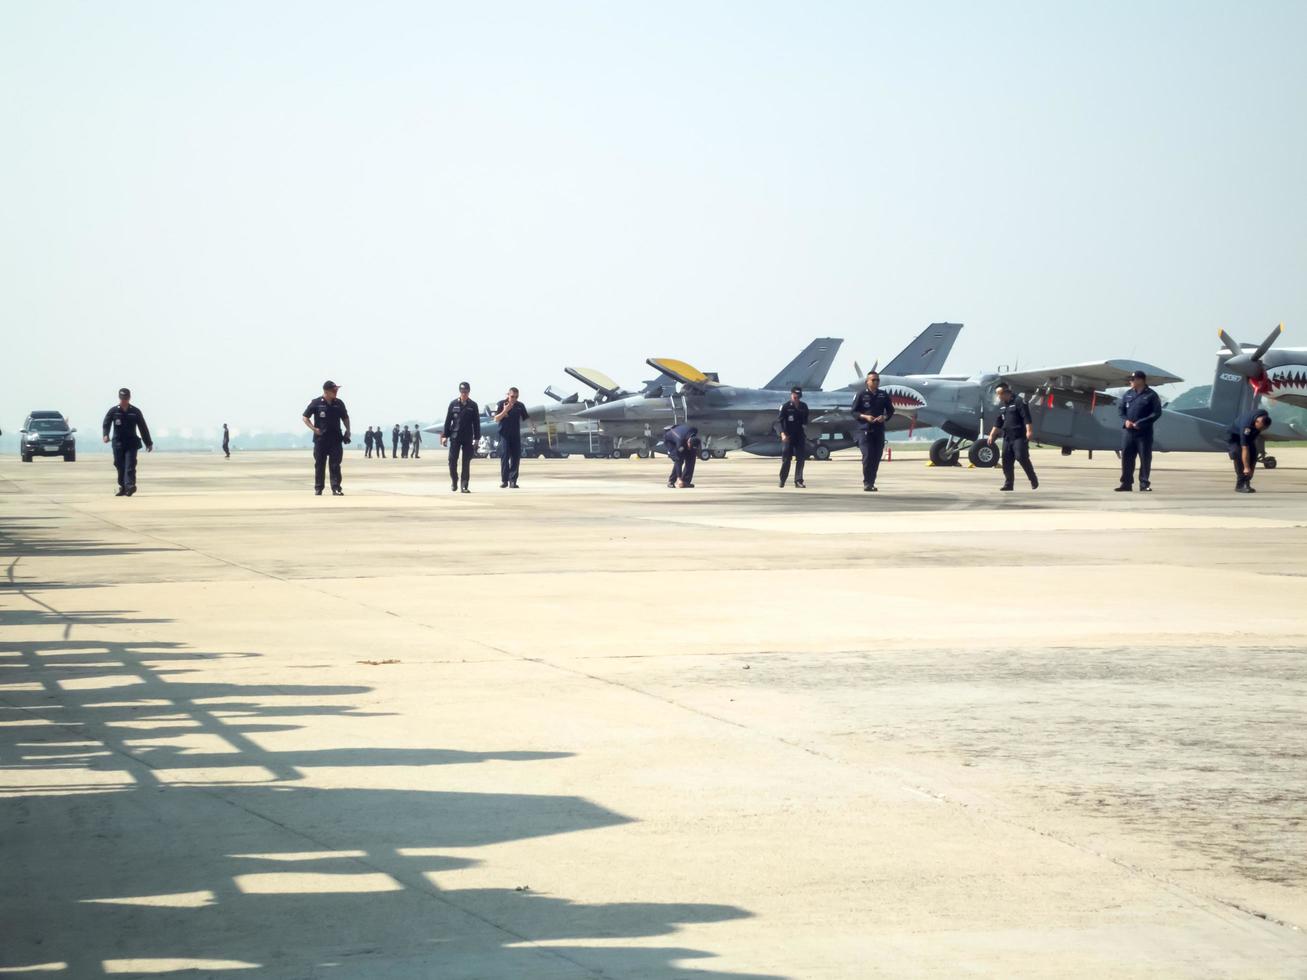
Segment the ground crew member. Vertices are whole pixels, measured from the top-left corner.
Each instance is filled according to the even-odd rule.
[[[392,454],[391,458],[395,459],[399,457],[400,426],[397,422],[392,429]]]
[[[780,437],[782,442],[782,462],[779,477],[779,486],[784,489],[791,467],[791,460],[794,459],[795,483],[796,488],[804,488],[803,474],[806,455],[806,433],[804,427],[809,419],[809,408],[802,400],[802,389],[796,386],[791,389],[790,399],[781,406],[779,412]]]
[[[383,459],[386,458],[384,448],[384,432],[380,426],[376,426],[374,433],[374,447],[378,457]]]
[[[225,455],[225,458],[230,458],[229,438],[229,431],[228,426],[225,422],[223,425],[222,442],[222,449]]]
[[[408,424],[405,424],[401,436],[402,458],[408,458],[411,445],[411,435]]]
[[[674,463],[668,481],[668,488],[694,488],[693,476],[701,444],[697,429],[687,424],[681,424],[664,429],[664,448]]]
[[[136,491],[137,456],[143,442],[147,452],[152,452],[153,442],[143,413],[131,403],[131,391],[126,388],[119,388],[119,402],[107,412],[102,425],[102,433],[104,444],[112,442],[113,458],[117,474],[118,489],[116,496],[132,496]]]
[[[1133,488],[1136,458],[1139,464],[1139,488],[1141,492],[1150,492],[1151,461],[1153,449],[1153,425],[1162,415],[1161,398],[1147,384],[1146,372],[1137,369],[1131,376],[1131,388],[1118,401],[1118,413],[1122,421],[1123,434],[1121,455],[1122,473],[1117,492],[1130,492]]]
[[[506,393],[506,398],[498,402],[493,419],[498,423],[501,478],[501,488],[517,488],[521,457],[521,436],[520,427],[523,420],[529,419],[529,414],[526,408],[519,400],[519,389],[511,386]]]
[[[413,432],[412,437],[413,441],[412,452],[412,458],[415,459],[419,458],[419,452],[421,445],[421,427],[415,424],[413,428]]]
[[[879,388],[880,379],[877,372],[871,370],[866,377],[865,388],[856,395],[851,406],[851,410],[860,427],[859,445],[862,453],[863,491],[875,491],[879,464],[884,450],[885,438],[885,424],[895,413],[890,395]]]
[[[333,495],[343,495],[341,480],[341,466],[343,446],[350,443],[350,420],[344,402],[337,397],[338,385],[329,380],[323,383],[323,395],[312,400],[303,412],[302,419],[306,427],[314,432],[314,482],[315,495],[323,494],[325,470],[330,463],[330,480]]]
[[[1015,463],[1019,462],[1033,489],[1037,489],[1039,482],[1029,456],[1029,440],[1034,436],[1030,411],[1024,400],[1016,395],[1006,383],[1001,383],[995,388],[1000,400],[999,414],[987,440],[992,446],[997,435],[1001,432],[1003,437],[1002,465],[1004,476],[1004,483],[1000,490],[1013,491]]]
[[[469,398],[470,384],[464,381],[459,383],[459,396],[449,404],[441,438],[442,445],[448,445],[448,458],[452,492],[460,490],[460,478],[459,461],[461,455],[461,492],[469,494],[470,462],[480,438],[479,407]]]
[[[1265,430],[1271,423],[1269,412],[1264,409],[1255,409],[1227,430],[1227,442],[1229,455],[1233,462],[1236,475],[1236,492],[1247,493],[1256,493],[1251,484],[1259,453],[1258,444]]]
[[[365,432],[364,442],[365,458],[371,458],[373,450],[373,431],[370,425]]]

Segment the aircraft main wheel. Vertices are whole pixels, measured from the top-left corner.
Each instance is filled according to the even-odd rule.
[[[652,453],[647,449],[641,449],[636,451],[636,456],[640,459],[648,459]]]
[[[971,445],[968,450],[969,461],[975,466],[981,468],[993,468],[999,460],[999,452],[995,447],[985,442],[976,442]]]
[[[718,459],[722,459],[726,458],[726,450],[719,450],[711,452],[712,458]]]
[[[1267,456],[1262,460],[1262,465],[1267,469],[1275,469],[1278,464],[1276,457],[1272,456]]]
[[[1060,451],[1062,456],[1066,457],[1071,456],[1073,452],[1072,448],[1067,446],[1063,446]]]
[[[698,455],[701,461],[707,461],[712,458],[712,454],[710,450],[706,449],[701,449]]]
[[[948,440],[941,438],[931,444],[928,455],[931,463],[937,466],[947,465],[943,461],[943,454],[948,445]]]
[[[812,455],[814,459],[821,461],[829,460],[830,456],[830,449],[826,445],[818,444],[813,450]]]

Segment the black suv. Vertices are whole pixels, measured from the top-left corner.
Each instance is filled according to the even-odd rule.
[[[72,462],[76,459],[75,429],[70,427],[65,417],[58,411],[33,411],[28,416],[20,433],[20,455],[23,462],[31,462],[34,456],[62,456],[65,461]]]

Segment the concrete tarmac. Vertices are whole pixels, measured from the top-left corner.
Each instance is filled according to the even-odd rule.
[[[880,494],[862,494],[854,458],[808,464],[808,490],[776,488],[777,461],[746,458],[701,463],[695,490],[668,491],[661,461],[525,461],[521,490],[499,490],[495,460],[475,463],[472,495],[450,494],[443,455],[431,446],[420,461],[345,459],[345,498],[313,497],[309,454],[141,455],[139,495],[114,499],[110,460],[0,462],[0,895],[0,975],[407,978],[1307,977],[1307,450],[1279,450],[1280,468],[1257,473],[1257,496],[1235,495],[1225,457],[1158,455],[1153,494],[1114,494],[1115,460],[1036,452],[1042,487],[999,495],[996,471],[927,468],[918,454],[883,464]]]

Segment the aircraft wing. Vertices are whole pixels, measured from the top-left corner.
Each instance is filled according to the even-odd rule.
[[[607,397],[611,397],[620,392],[620,385],[614,379],[595,369],[580,367],[564,367],[565,373],[591,388],[597,392]]]
[[[1149,383],[1160,385],[1184,380],[1150,364],[1129,359],[1111,359],[1104,361],[1023,371],[1006,372],[1001,377],[1018,389],[1051,388],[1087,391],[1096,391],[1127,386],[1133,371],[1142,370],[1147,374]]]
[[[716,385],[717,381],[686,362],[674,359],[664,358],[647,358],[646,363],[650,366],[672,377],[684,384],[700,386]]]

